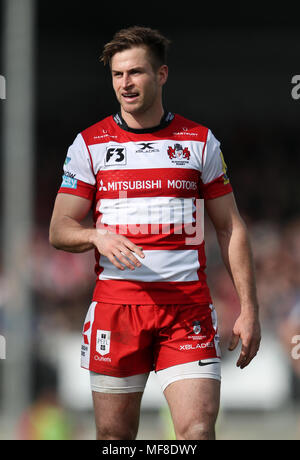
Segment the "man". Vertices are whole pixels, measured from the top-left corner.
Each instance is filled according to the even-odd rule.
[[[240,299],[241,313],[234,326],[230,350],[235,349],[240,339],[242,346],[237,365],[242,369],[248,365],[259,349],[260,331],[252,257],[246,229],[237,209],[219,143],[209,129],[163,109],[162,91],[168,77],[166,58],[168,40],[155,30],[135,26],[118,32],[104,48],[102,60],[110,65],[114,90],[120,105],[120,112],[103,120],[79,134],[68,151],[62,185],[56,200],[50,228],[50,243],[58,249],[81,253],[95,248],[97,280],[92,302],[84,324],[82,343],[82,366],[90,371],[98,439],[135,439],[138,429],[141,399],[149,372],[155,370],[169,405],[177,438],[190,440],[215,439],[215,423],[219,408],[220,382],[220,356],[216,314],[206,281],[203,224],[204,203],[216,230],[224,262],[232,278]],[[92,207],[96,228],[85,228],[81,223]]]

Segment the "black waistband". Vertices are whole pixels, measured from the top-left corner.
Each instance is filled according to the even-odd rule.
[[[113,118],[114,120],[123,130],[137,134],[141,134],[152,133],[159,130],[163,129],[168,126],[173,119],[174,118],[174,114],[170,112],[166,111],[165,111],[159,125],[154,127],[149,128],[137,129],[130,128],[122,117],[120,112],[117,113]]]

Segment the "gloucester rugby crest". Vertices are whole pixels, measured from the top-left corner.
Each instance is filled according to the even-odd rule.
[[[170,145],[167,152],[169,157],[171,161],[177,165],[183,165],[189,162],[190,156],[190,152],[188,148],[187,147],[183,148],[181,144],[175,144],[173,149]]]
[[[201,330],[200,321],[194,321],[193,324],[193,330],[194,334],[198,335],[199,333],[200,335]]]

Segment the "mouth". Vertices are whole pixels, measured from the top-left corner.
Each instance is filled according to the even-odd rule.
[[[122,96],[125,101],[131,103],[137,100],[137,99],[139,95],[140,94],[135,92],[132,92],[128,93],[123,93]]]

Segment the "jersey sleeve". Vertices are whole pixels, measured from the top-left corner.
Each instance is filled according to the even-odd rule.
[[[202,170],[200,187],[203,199],[213,199],[232,192],[232,188],[227,173],[227,167],[222,153],[220,147],[220,142],[215,137],[210,130],[208,130],[207,141],[203,153],[202,166]]]
[[[91,200],[93,200],[96,189],[96,179],[93,170],[91,157],[81,134],[78,134],[72,145],[69,147],[63,169],[63,180],[58,193],[66,193],[82,197]]]

